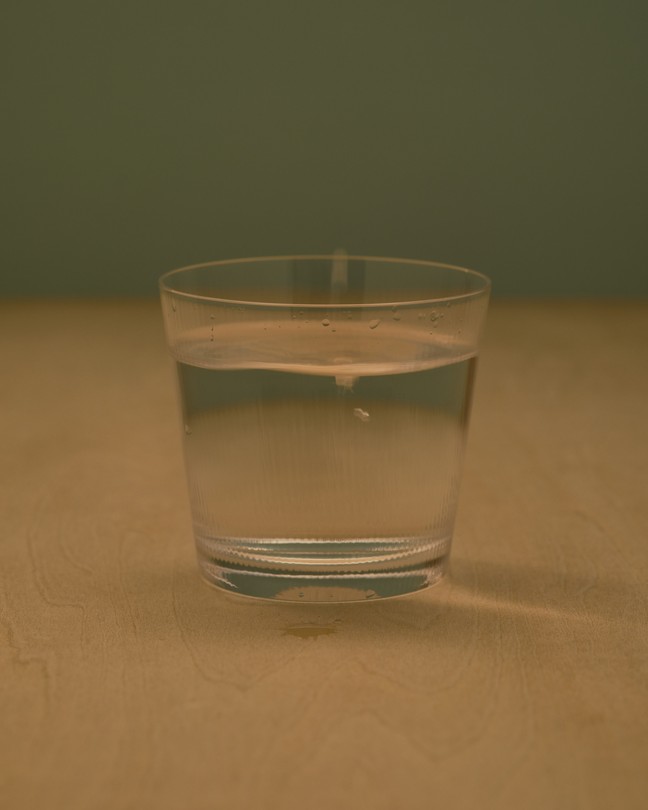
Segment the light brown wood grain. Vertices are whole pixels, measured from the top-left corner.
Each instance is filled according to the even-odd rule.
[[[156,302],[48,302],[5,303],[0,309],[1,357],[0,560],[2,581],[0,639],[0,805],[7,808],[96,809],[319,808],[644,808],[648,799],[648,304],[635,302],[496,302],[491,309],[480,364],[450,579],[422,595],[376,604],[314,606],[255,603],[224,595],[200,582],[195,565],[182,466],[174,385]]]

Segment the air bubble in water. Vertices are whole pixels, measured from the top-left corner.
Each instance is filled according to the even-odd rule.
[[[369,329],[373,329],[377,328],[381,321],[378,317],[377,319],[374,319],[369,322]]]

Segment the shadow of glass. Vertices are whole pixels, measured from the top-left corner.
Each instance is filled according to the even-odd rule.
[[[593,567],[588,573],[500,562],[457,558],[452,561],[451,574],[454,588],[463,604],[472,604],[484,610],[496,610],[502,614],[523,615],[529,620],[551,618],[567,621],[592,620],[604,622],[616,622],[622,615],[624,621],[640,620],[640,615],[628,614],[628,609],[635,601],[644,602],[644,590],[635,584],[608,577],[603,578]]]
[[[139,599],[154,601],[170,584],[173,609],[157,615],[155,621],[144,621],[140,629],[142,637],[173,633],[171,625],[163,630],[165,620],[179,630],[185,645],[197,659],[211,660],[235,650],[243,666],[285,660],[305,649],[315,650],[331,644],[342,652],[356,656],[384,645],[407,656],[420,647],[450,652],[476,643],[484,647],[505,643],[515,644],[521,632],[532,643],[551,645],[555,638],[595,638],[612,633],[622,617],[627,635],[640,631],[638,618],[628,624],[628,604],[641,593],[620,582],[526,566],[517,566],[501,562],[473,560],[459,557],[453,560],[449,577],[427,590],[406,597],[362,603],[322,604],[267,602],[229,594],[203,582],[193,561],[185,560],[175,566],[171,583],[166,570],[163,583],[151,570],[136,572]]]

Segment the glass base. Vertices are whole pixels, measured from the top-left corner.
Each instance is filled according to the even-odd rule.
[[[273,570],[261,564],[243,564],[215,558],[212,545],[211,553],[207,554],[198,541],[199,566],[202,576],[208,583],[231,593],[253,598],[286,602],[317,603],[364,602],[407,595],[429,587],[441,580],[446,572],[449,554],[449,541],[437,542],[423,555],[420,549],[410,559],[401,557],[398,566],[386,566],[384,561],[372,565],[365,560],[360,564],[349,561],[340,565],[339,559],[335,566],[311,562],[310,571],[304,570],[307,566],[290,563],[283,570]]]

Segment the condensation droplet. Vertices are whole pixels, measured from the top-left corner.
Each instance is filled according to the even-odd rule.
[[[326,327],[330,325],[330,320],[326,318],[321,321],[322,325]]]
[[[398,310],[398,309],[396,305],[393,305],[391,308],[392,312],[396,313]]]
[[[377,328],[381,321],[380,319],[374,319],[369,322],[369,329],[373,329]]]
[[[332,327],[331,330],[331,332],[336,332],[336,328],[334,327]]]
[[[434,322],[438,320],[439,316],[439,315],[436,311],[432,311],[429,316],[430,321]]]
[[[400,314],[396,313],[392,316],[392,317],[394,321],[400,321],[401,317]]]
[[[210,317],[210,320],[214,320],[215,319],[215,315],[211,314],[213,315],[208,316]]]
[[[354,408],[353,413],[360,421],[364,422],[368,422],[370,419],[370,414],[362,408]]]
[[[172,299],[171,303],[171,307],[174,312],[176,311],[176,306],[174,301]]]
[[[184,426],[184,431],[186,435],[191,435],[192,433],[192,431],[189,425],[185,423]]]

